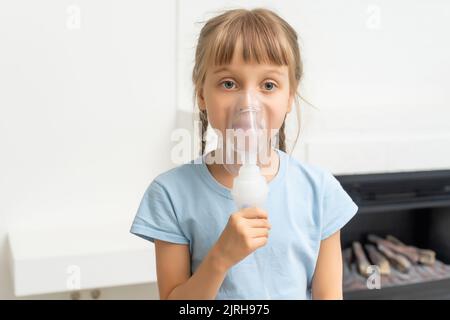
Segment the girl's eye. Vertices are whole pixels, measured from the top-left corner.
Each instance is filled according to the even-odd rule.
[[[232,89],[233,89],[234,85],[235,85],[233,81],[229,80],[225,80],[227,81],[223,81],[222,84],[225,88],[229,90]]]
[[[276,84],[272,82],[268,81],[264,83],[264,89],[269,91],[273,91],[273,90],[276,86]]]

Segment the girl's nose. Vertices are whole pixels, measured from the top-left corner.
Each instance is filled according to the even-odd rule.
[[[258,103],[257,102],[257,98],[254,92],[250,91],[246,90],[248,91],[243,92],[239,98],[239,102],[238,103],[240,110],[245,109],[251,107],[257,107]]]

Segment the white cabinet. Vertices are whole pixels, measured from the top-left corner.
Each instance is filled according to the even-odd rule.
[[[14,285],[14,292],[17,297],[44,294],[121,286],[156,282],[156,272],[154,250],[154,245],[129,233],[129,223],[125,221],[120,224],[100,226],[58,226],[54,225],[49,228],[29,228],[22,226],[9,232],[9,243],[11,267]]]

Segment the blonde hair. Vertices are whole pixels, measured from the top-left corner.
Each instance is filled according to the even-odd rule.
[[[299,98],[301,98],[297,91],[303,73],[303,69],[296,31],[284,20],[271,10],[260,8],[251,10],[243,9],[235,9],[226,11],[208,20],[201,30],[198,40],[195,56],[195,64],[193,69],[192,78],[194,85],[194,105],[203,86],[207,69],[212,65],[221,65],[230,64],[237,41],[242,40],[242,52],[244,61],[288,66],[289,74],[290,94],[294,95],[298,118],[299,126],[294,144],[297,142],[300,130]],[[201,110],[199,114],[201,122],[201,136],[202,142],[201,151],[203,155],[205,148],[204,136],[208,126],[208,122],[206,110]],[[280,150],[286,151],[285,118],[278,133],[278,145]]]

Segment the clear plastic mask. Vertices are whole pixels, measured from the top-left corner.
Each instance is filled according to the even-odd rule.
[[[225,134],[224,140],[225,153],[224,166],[228,172],[236,176],[242,164],[256,164],[260,166],[270,163],[268,157],[270,153],[270,133],[269,131],[270,125],[267,112],[267,98],[261,93],[253,91],[245,91],[236,94],[234,103],[228,108],[227,121],[227,128]]]

